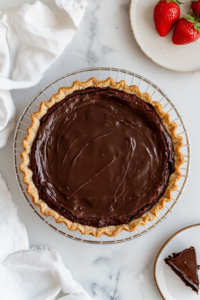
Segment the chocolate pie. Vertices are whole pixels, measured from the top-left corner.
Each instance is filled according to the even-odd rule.
[[[177,180],[181,178],[180,165],[185,161],[180,150],[182,146],[182,138],[176,134],[177,123],[170,121],[169,114],[163,112],[161,104],[152,100],[149,94],[142,94],[136,86],[127,86],[124,81],[117,83],[109,77],[106,81],[99,81],[95,78],[91,78],[88,82],[75,81],[71,88],[61,88],[58,94],[52,96],[50,101],[42,102],[39,111],[31,116],[33,123],[27,130],[27,137],[22,141],[25,151],[21,153],[22,162],[20,168],[24,175],[24,181],[27,185],[27,193],[32,196],[33,202],[41,207],[41,212],[46,216],[53,216],[58,223],[64,222],[70,230],[80,230],[82,234],[91,234],[98,237],[103,234],[114,236],[122,230],[133,231],[139,226],[155,219],[159,210],[164,208],[166,202],[171,201],[172,191],[177,189]]]
[[[178,253],[173,253],[172,256],[168,256],[168,257],[164,259],[167,265],[169,265],[171,268],[179,277],[185,284],[187,286],[191,287],[193,291],[195,291],[198,295],[199,287],[199,278],[198,273],[199,267],[197,264],[196,251],[194,247],[190,247],[190,248],[184,250]]]

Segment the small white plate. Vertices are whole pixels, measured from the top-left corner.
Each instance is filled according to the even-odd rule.
[[[155,262],[154,269],[154,276],[156,284],[161,295],[165,300],[195,300],[200,299],[200,295],[197,295],[191,288],[186,286],[182,281],[171,269],[164,261],[165,258],[175,252],[179,252],[193,245],[196,249],[197,257],[197,262],[200,266],[200,224],[196,224],[183,229],[173,235],[164,245],[159,252]]]
[[[200,39],[193,43],[186,45],[174,45],[172,42],[172,36],[173,30],[165,37],[160,37],[155,29],[153,18],[153,14],[154,8],[158,0],[132,0],[130,6],[130,19],[132,31],[137,43],[146,56],[152,60],[155,63],[164,68],[168,69],[172,71],[184,73],[193,73],[200,72],[200,59],[199,55],[200,51]],[[190,1],[188,0],[186,4],[181,5],[181,16],[190,11]]]

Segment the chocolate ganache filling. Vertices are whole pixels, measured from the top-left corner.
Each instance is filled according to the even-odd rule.
[[[30,162],[29,167],[33,172],[33,181],[38,190],[39,196],[48,206],[69,220],[85,225],[100,227],[112,225],[126,224],[142,215],[153,207],[163,195],[168,184],[170,174],[174,172],[174,154],[172,140],[153,107],[136,96],[110,88],[88,88],[73,93],[60,102],[53,105],[41,119],[40,126],[30,152]]]

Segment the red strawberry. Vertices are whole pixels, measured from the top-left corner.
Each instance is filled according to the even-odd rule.
[[[181,45],[191,43],[197,40],[200,36],[200,23],[199,23],[197,18],[192,14],[188,15],[185,15],[183,18],[179,19],[175,26],[172,38],[173,43],[177,45]]]
[[[179,5],[182,4],[182,3],[177,0],[160,0],[156,5],[154,9],[154,21],[156,29],[160,36],[162,37],[166,36],[180,16],[180,9]]]
[[[191,4],[191,7],[193,11],[195,14],[200,16],[200,0],[193,0]]]

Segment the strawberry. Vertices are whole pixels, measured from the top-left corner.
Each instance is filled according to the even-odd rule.
[[[200,0],[194,0],[192,1],[191,2],[191,7],[193,11],[196,15],[200,16]]]
[[[162,37],[166,36],[178,19],[179,19],[180,15],[180,7],[179,7],[182,3],[177,0],[160,0],[156,5],[154,9],[154,21],[156,29],[160,36]]]
[[[198,22],[198,18],[196,18],[194,14],[191,13],[190,15],[185,15],[183,18],[179,19],[175,26],[172,38],[173,43],[177,45],[181,45],[191,43],[197,40],[200,36],[200,23]]]

